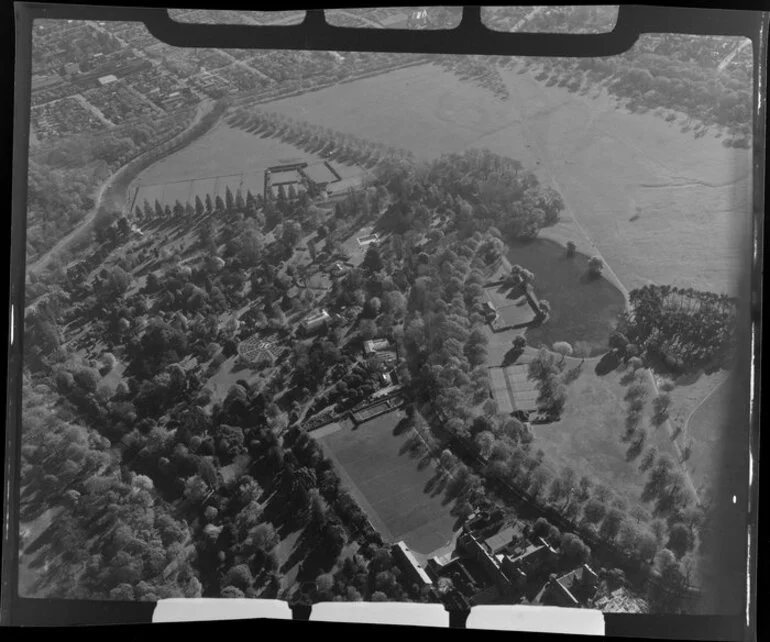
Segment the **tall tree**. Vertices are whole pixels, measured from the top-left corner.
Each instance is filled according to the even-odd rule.
[[[195,195],[195,213],[197,217],[202,217],[206,210],[202,201],[199,195]]]

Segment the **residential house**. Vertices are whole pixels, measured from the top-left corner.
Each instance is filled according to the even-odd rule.
[[[317,331],[331,319],[329,314],[324,308],[322,310],[314,312],[304,318],[300,325],[302,329],[305,333],[309,333]]]

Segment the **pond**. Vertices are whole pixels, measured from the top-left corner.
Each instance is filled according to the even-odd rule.
[[[527,329],[526,336],[530,345],[552,347],[554,342],[566,341],[574,347],[581,342],[591,357],[606,352],[609,336],[614,327],[618,314],[625,308],[625,300],[621,291],[604,277],[592,278],[588,275],[588,256],[578,253],[569,258],[563,247],[553,241],[542,239],[512,244],[507,255],[512,265],[518,264],[534,273],[534,293],[538,299],[548,301],[552,307],[549,320],[541,326]]]

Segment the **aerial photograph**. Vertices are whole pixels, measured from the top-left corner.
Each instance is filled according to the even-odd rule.
[[[22,597],[133,601],[204,597],[276,599],[308,603],[343,601],[438,603],[457,611],[480,605],[546,605],[648,614],[697,612],[704,585],[704,542],[714,527],[713,504],[736,361],[736,330],[752,203],[752,47],[748,38],[649,33],[620,56],[573,58],[173,47],[159,40],[141,22],[36,18],[32,35],[22,388],[18,589]],[[484,8],[481,16],[490,30],[594,33],[613,29],[617,7],[527,7]],[[461,7],[327,10],[329,24],[372,28],[441,29],[460,24]],[[297,25],[305,12],[169,10],[174,21]]]

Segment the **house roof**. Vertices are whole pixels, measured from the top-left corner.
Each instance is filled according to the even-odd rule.
[[[590,577],[594,580],[597,578],[596,574],[588,565],[584,564],[584,565],[556,579],[556,581],[566,589],[571,590],[572,587]]]
[[[485,544],[490,548],[493,553],[496,553],[509,545],[512,541],[517,531],[516,527],[508,526],[485,540]]]
[[[307,324],[311,324],[326,320],[330,318],[328,312],[324,309],[314,312],[309,315],[302,321]]]
[[[365,351],[369,353],[381,351],[386,350],[390,348],[390,343],[387,339],[381,338],[382,339],[367,340],[364,345]]]
[[[574,595],[573,591],[579,587],[580,583],[586,579],[590,578],[595,581],[597,577],[596,573],[586,564],[556,579],[553,584],[553,588],[558,591],[570,602],[576,605],[580,604],[580,600]]]

